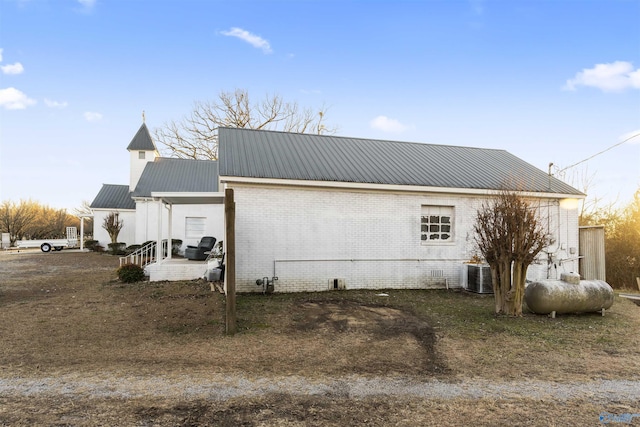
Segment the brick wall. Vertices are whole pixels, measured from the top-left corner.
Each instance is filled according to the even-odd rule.
[[[135,222],[136,220],[134,211],[123,211],[113,210],[119,214],[119,219],[123,221],[123,226],[118,235],[118,242],[122,242],[130,245],[135,243]],[[93,239],[99,241],[97,242],[107,250],[108,248],[108,244],[111,243],[111,239],[107,231],[103,228],[104,220],[112,211],[112,210],[94,210],[93,227]]]
[[[476,196],[382,192],[234,185],[236,208],[236,287],[238,292],[257,292],[262,290],[255,284],[256,279],[277,276],[279,280],[274,284],[276,292],[317,291],[327,290],[334,279],[343,279],[347,289],[425,288],[463,287],[463,263],[474,255],[473,225],[477,211],[483,200]],[[421,241],[420,222],[422,205],[451,206],[455,209],[452,242],[432,244]],[[560,208],[555,201],[545,202],[545,209],[551,209],[550,224],[567,249],[571,246],[577,247],[577,210],[569,211]],[[534,278],[544,278],[548,270],[545,256],[545,263],[530,270]]]
[[[172,208],[172,238],[183,240],[183,250],[188,245],[197,245],[201,237],[207,235],[214,236],[218,241],[223,239],[224,231],[224,205],[220,204],[205,204],[201,205],[174,205]],[[149,240],[157,240],[158,230],[158,202],[154,201],[137,200],[136,204],[135,229],[135,243],[140,244]],[[205,225],[205,231],[202,236],[192,236],[187,238],[185,234],[186,217],[202,217],[206,218]],[[168,238],[168,210],[162,207],[162,235],[163,239]]]

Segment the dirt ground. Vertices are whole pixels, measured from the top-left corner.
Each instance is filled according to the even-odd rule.
[[[224,335],[225,298],[204,281],[121,284],[116,279],[117,258],[102,254],[65,251],[46,254],[34,251],[0,254],[0,425],[280,426],[397,425],[601,425],[600,415],[640,414],[640,344],[640,309],[630,302],[618,300],[606,318],[587,316],[576,321],[523,320],[541,329],[524,328],[506,336],[501,331],[506,327],[490,317],[471,333],[454,325],[465,320],[464,313],[433,312],[420,306],[418,294],[398,293],[399,301],[375,292],[348,294],[319,293],[296,296],[238,296],[238,335]],[[591,342],[584,343],[567,328],[595,331]],[[580,384],[580,393],[553,390],[553,383]],[[617,381],[612,387],[630,387],[628,394],[618,395],[603,387],[603,381]],[[487,307],[487,299],[468,297],[469,311]],[[518,381],[536,381],[527,393],[518,393]],[[483,394],[484,380],[504,387]],[[539,336],[552,327],[565,334],[556,342],[557,335]],[[467,296],[432,294],[457,303]],[[368,379],[362,390],[351,384]],[[584,384],[593,384],[593,392],[585,393]],[[631,425],[640,425],[640,416],[631,418]],[[473,390],[458,395],[451,390]]]

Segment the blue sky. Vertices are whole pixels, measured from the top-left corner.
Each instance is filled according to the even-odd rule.
[[[327,123],[338,128],[337,135],[504,149],[546,171],[551,161],[561,170],[611,147],[608,151],[565,171],[566,180],[581,190],[585,179],[590,176],[589,197],[626,204],[640,185],[640,136],[615,146],[640,130],[640,0],[544,1],[347,1],[250,1],[0,0],[0,200],[28,199],[70,210],[95,197],[102,184],[129,184],[127,146],[142,122],[142,111],[151,130],[191,113],[195,101],[215,101],[220,92],[246,88],[255,101],[273,93],[308,108],[327,107]]]

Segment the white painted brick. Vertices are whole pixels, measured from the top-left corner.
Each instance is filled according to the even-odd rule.
[[[347,289],[422,288],[445,287],[445,282],[451,287],[463,286],[462,265],[475,253],[473,225],[477,211],[483,200],[475,196],[463,196],[432,194],[324,190],[280,187],[262,187],[234,186],[236,209],[236,289],[240,292],[256,292],[262,290],[254,284],[257,278],[278,276],[275,286],[276,292],[323,291],[327,289],[329,279],[340,278],[345,279]],[[420,218],[422,205],[454,206],[454,242],[445,244],[423,244],[420,239]],[[559,207],[557,202],[544,200],[541,210],[549,219],[549,226],[557,241],[563,243],[568,255],[570,246],[578,247],[577,209],[566,210]],[[546,278],[548,270],[545,262],[529,269],[528,278]],[[442,270],[442,277],[432,277],[432,270]],[[577,261],[574,265],[567,262],[562,268],[577,269]]]

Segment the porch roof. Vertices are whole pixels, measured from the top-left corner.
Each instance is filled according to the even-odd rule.
[[[155,199],[159,199],[166,203],[174,205],[191,204],[224,204],[224,192],[151,192],[151,196]]]

